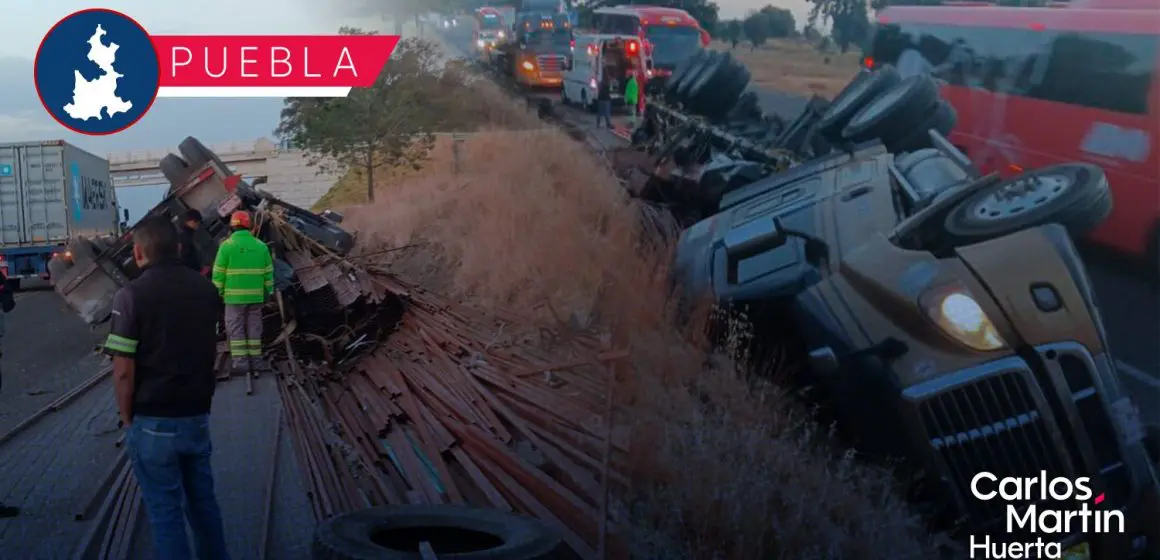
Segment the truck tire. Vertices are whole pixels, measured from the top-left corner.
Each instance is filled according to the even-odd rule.
[[[848,122],[842,132],[842,137],[846,140],[857,143],[878,139],[897,139],[907,136],[916,128],[925,123],[941,101],[936,84],[929,75],[918,75],[901,81],[895,86],[881,93],[874,99],[863,106]]]
[[[690,92],[693,85],[699,82],[701,76],[715,68],[722,56],[715,51],[708,51],[691,69],[687,77],[678,87],[676,91],[675,100],[679,103],[686,103]]]
[[[174,189],[185,183],[189,175],[189,165],[181,157],[174,154],[168,154],[160,161],[159,166],[162,173]]]
[[[420,542],[428,542],[437,556],[465,560],[546,560],[558,558],[563,552],[562,537],[534,518],[492,510],[446,505],[413,505],[409,506],[385,506],[339,515],[319,524],[313,542],[313,560],[410,560],[418,558]]]
[[[843,130],[854,115],[883,92],[896,86],[903,80],[893,66],[887,66],[877,71],[861,73],[837,94],[819,121],[818,130],[830,140],[841,140]]]
[[[1099,224],[1111,213],[1113,203],[1108,183],[1101,167],[1082,163],[1067,163],[1036,169],[979,190],[961,201],[947,213],[944,223],[944,229],[952,246],[968,245],[1003,236],[1025,229],[1049,223],[1057,223],[1065,227],[1073,237],[1082,236]]]
[[[888,151],[895,154],[907,152],[913,152],[934,147],[930,137],[930,132],[932,128],[944,136],[948,136],[957,122],[957,113],[951,105],[944,100],[939,102],[931,113],[909,133],[899,130],[902,138],[881,138]]]
[[[738,102],[750,82],[750,75],[748,69],[726,53],[712,70],[701,77],[698,83],[690,87],[688,104],[694,112],[711,119],[718,119],[726,116]]]
[[[179,145],[179,151],[192,170],[197,170],[206,163],[212,161],[221,168],[224,173],[229,174],[229,167],[220,158],[216,153],[209,149],[197,139],[191,136],[184,139]]]
[[[674,70],[665,87],[665,95],[673,102],[679,101],[679,93],[685,85],[701,62],[707,55],[708,51],[700,50],[682,61]]]

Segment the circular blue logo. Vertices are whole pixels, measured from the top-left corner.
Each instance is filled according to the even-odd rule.
[[[36,55],[34,77],[36,88],[42,104],[52,117],[63,126],[75,132],[88,135],[107,135],[125,130],[143,117],[155,100],[159,85],[159,59],[148,34],[143,27],[130,17],[110,9],[88,9],[71,14],[54,25],[44,37]]]

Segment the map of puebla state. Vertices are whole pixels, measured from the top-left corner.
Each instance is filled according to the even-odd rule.
[[[116,71],[113,65],[116,59],[116,54],[120,46],[111,42],[106,46],[101,40],[106,34],[105,28],[98,24],[93,35],[88,40],[90,48],[87,58],[98,66],[103,74],[92,81],[86,79],[78,70],[74,70],[74,85],[72,102],[64,106],[63,110],[71,117],[78,120],[103,119],[102,111],[106,111],[110,118],[114,115],[127,112],[133,107],[132,103],[117,96],[116,91],[119,79],[125,76]]]

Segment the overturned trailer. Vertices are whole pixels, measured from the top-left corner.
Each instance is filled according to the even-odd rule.
[[[145,216],[163,216],[177,226],[186,210],[197,209],[205,219],[193,236],[195,251],[206,267],[212,266],[218,245],[229,236],[228,218],[234,210],[253,212],[255,234],[270,246],[275,266],[275,283],[284,305],[283,313],[268,314],[267,338],[277,336],[286,321],[309,322],[312,330],[326,333],[350,322],[348,315],[359,310],[368,298],[377,304],[386,296],[342,258],[354,247],[354,237],[339,226],[341,215],[329,211],[319,215],[291,205],[232,174],[224,161],[192,136],[180,144],[181,156],[169,154],[159,164],[171,185],[168,195]],[[101,324],[109,319],[114,295],[118,289],[141,273],[133,258],[133,227],[120,237],[76,238],[50,264],[55,289],[65,300],[70,308],[89,324]],[[333,355],[335,351],[324,343],[320,353]]]
[[[809,373],[800,381],[814,387],[856,449],[871,456],[903,458],[914,499],[939,527],[1011,542],[1035,541],[1024,529],[1008,534],[1005,502],[979,500],[975,475],[988,472],[998,478],[1088,478],[1102,510],[1124,512],[1123,534],[1085,534],[1076,526],[1051,536],[1055,547],[1083,558],[1135,558],[1160,551],[1160,481],[1157,477],[1157,428],[1143,425],[1120,381],[1088,275],[1070,239],[1106,219],[1113,202],[1101,168],[1080,162],[1031,170],[1011,179],[981,174],[947,139],[956,115],[929,76],[902,79],[892,67],[859,75],[832,101],[815,97],[795,120],[763,114],[748,87],[748,72],[726,54],[703,52],[678,69],[633,135],[634,151],[620,170],[641,197],[670,208],[687,227],[676,244],[673,281],[684,301],[708,300],[745,313],[756,331],[755,357],[774,346],[792,348]],[[1034,501],[1042,508],[1070,511],[1081,506],[1075,499]]]

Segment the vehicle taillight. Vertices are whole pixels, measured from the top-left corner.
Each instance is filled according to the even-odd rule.
[[[597,83],[595,78],[591,78],[589,83],[590,87],[590,88],[594,89],[597,87]]]
[[[872,57],[868,56],[863,59],[863,67],[870,69],[874,68],[874,60]]]
[[[699,32],[700,31],[702,46],[706,47],[710,46],[711,42],[711,36],[708,31],[700,28]]]
[[[570,42],[570,49],[574,50],[575,46],[575,39],[571,39]]]
[[[634,40],[632,41],[628,41],[627,46],[627,51],[630,56],[637,56],[639,49],[639,43]]]
[[[1034,31],[1043,31],[1047,28],[1044,24],[1040,23],[1034,23],[1029,25],[1029,28]]]

